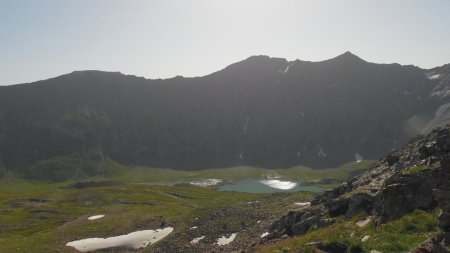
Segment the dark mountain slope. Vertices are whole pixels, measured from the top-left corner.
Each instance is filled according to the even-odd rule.
[[[24,168],[38,161],[96,147],[106,156],[123,163],[184,169],[194,169],[245,164],[266,167],[283,167],[300,164],[318,168],[334,166],[354,159],[355,155],[374,160],[421,132],[449,100],[444,96],[431,96],[433,90],[448,87],[439,83],[444,75],[433,79],[428,73],[446,71],[447,67],[428,70],[395,64],[372,64],[348,52],[335,58],[321,62],[289,61],[265,56],[254,56],[205,77],[193,78],[178,77],[162,80],[151,80],[121,74],[96,71],[81,71],[34,83],[0,87],[0,158],[9,170]],[[439,118],[431,125],[444,124],[445,120]]]

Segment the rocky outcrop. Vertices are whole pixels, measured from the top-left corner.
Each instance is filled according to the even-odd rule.
[[[443,243],[438,241],[438,240],[432,238],[427,240],[422,243],[416,248],[409,253],[447,253],[450,251],[448,251]]]
[[[391,153],[385,158],[380,160],[370,169],[344,183],[340,186],[317,197],[311,202],[313,206],[297,211],[292,211],[271,226],[272,238],[285,234],[290,235],[297,235],[305,233],[311,228],[329,225],[333,222],[322,222],[328,217],[344,216],[349,219],[362,212],[371,215],[376,224],[382,224],[399,218],[418,209],[429,211],[438,207],[443,210],[439,218],[439,226],[442,232],[438,239],[439,243],[450,244],[450,124],[446,128],[436,129],[428,135],[412,141],[404,147]]]
[[[271,225],[270,229],[271,233],[267,238],[269,239],[279,237],[285,234],[290,236],[294,235],[303,234],[307,232],[310,228],[315,227],[323,227],[331,224],[334,222],[332,219],[328,219],[324,218],[326,210],[323,206],[317,206],[313,208],[306,208],[299,211],[291,211],[280,219]]]
[[[439,226],[442,232],[441,238],[448,246],[450,243],[450,184],[449,186],[450,178],[450,159],[447,159],[441,162],[441,169],[438,175],[438,188],[434,190],[434,194],[433,195],[442,211],[442,212],[439,218]]]

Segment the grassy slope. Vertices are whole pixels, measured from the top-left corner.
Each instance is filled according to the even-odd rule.
[[[68,241],[82,238],[114,236],[144,229],[154,229],[163,226],[174,226],[176,231],[189,230],[188,225],[199,215],[207,214],[211,208],[228,207],[234,206],[238,208],[249,201],[267,199],[268,195],[260,195],[241,193],[217,192],[212,188],[204,188],[187,185],[166,186],[142,184],[126,184],[96,188],[76,189],[64,188],[68,184],[42,184],[17,181],[13,183],[1,182],[0,187],[0,252],[77,252],[65,246]],[[267,206],[261,208],[264,212],[280,212],[279,204],[267,201]],[[312,194],[304,193],[291,194],[295,199],[290,199],[289,203],[295,200],[306,200],[312,198]],[[87,220],[88,216],[106,214],[103,219],[92,221]]]
[[[410,250],[429,237],[437,234],[438,217],[440,210],[436,210],[430,213],[424,211],[416,210],[416,211],[397,220],[388,223],[376,228],[372,222],[362,228],[357,226],[356,222],[365,216],[361,215],[349,221],[341,219],[338,223],[326,228],[319,229],[311,231],[308,234],[279,241],[271,245],[260,245],[255,252],[283,252],[283,250],[290,252],[296,252],[299,250],[306,253],[313,252],[313,247],[306,244],[313,242],[348,242],[352,247],[359,246],[368,252],[372,250],[377,250],[384,253],[393,253],[404,252]],[[371,237],[365,242],[360,241],[366,235]]]
[[[265,178],[269,176],[279,176],[284,179],[297,180],[308,183],[317,183],[330,186],[336,184],[336,182],[344,181],[351,174],[369,167],[374,161],[363,161],[359,163],[349,163],[336,168],[317,170],[305,167],[299,166],[283,169],[276,169],[272,170],[247,166],[240,166],[228,168],[208,169],[196,171],[185,171],[160,168],[139,167],[118,169],[113,177],[117,180],[131,182],[173,182],[209,178],[216,178],[235,181],[235,180],[255,178]]]
[[[272,170],[244,166],[222,169],[210,169],[198,171],[185,171],[139,167],[131,168],[107,159],[104,165],[107,178],[124,182],[126,184],[99,188],[75,189],[67,189],[68,182],[50,184],[16,179],[0,180],[0,246],[0,252],[54,252],[58,250],[62,252],[71,252],[64,246],[66,242],[78,238],[111,236],[130,232],[135,230],[157,228],[163,223],[177,227],[183,227],[197,215],[202,213],[206,214],[210,208],[233,206],[237,203],[259,199],[259,195],[229,192],[217,192],[212,188],[201,188],[185,184],[173,186],[138,184],[132,184],[138,182],[181,182],[205,178],[218,178],[228,180],[236,180],[250,178],[263,178],[269,176],[280,176],[287,179],[294,179],[309,182],[319,182],[324,179],[333,178],[343,180],[352,172],[366,166],[370,162],[354,163],[335,169],[317,170],[301,167]],[[102,222],[85,220],[89,215],[106,214]],[[266,206],[268,212],[275,208],[280,213],[279,203],[273,201]],[[297,193],[301,200],[311,199],[312,194]]]
[[[233,181],[242,179],[259,178],[265,178],[269,176],[278,176],[285,179],[297,180],[308,183],[316,183],[330,185],[334,185],[343,181],[351,174],[364,168],[368,168],[373,161],[363,161],[359,163],[352,162],[335,168],[317,170],[301,166],[297,166],[289,168],[269,169],[247,166],[239,166],[228,168],[215,168],[192,171],[175,170],[166,168],[153,168],[138,166],[127,166],[103,156],[101,150],[97,148],[92,148],[82,153],[77,152],[64,156],[60,156],[38,162],[30,167],[26,168],[17,175],[18,177],[51,182],[55,182],[87,179],[100,174],[106,178],[128,182],[185,182],[190,180],[210,178],[216,178]],[[0,179],[2,176],[2,167],[0,162]]]
[[[64,246],[66,242],[80,238],[113,236],[143,229],[153,229],[162,226],[173,226],[179,231],[187,228],[193,220],[200,215],[207,215],[210,209],[233,206],[239,208],[241,203],[263,199],[262,195],[228,192],[217,192],[212,188],[203,188],[184,184],[172,186],[125,183],[121,185],[96,188],[72,189],[65,188],[70,183],[46,184],[22,180],[0,181],[0,246],[0,252],[77,252]],[[284,248],[290,248],[291,252],[300,249],[304,252],[312,252],[312,248],[304,245],[310,242],[321,241],[343,241],[360,246],[367,250],[375,249],[385,253],[406,251],[436,232],[437,220],[439,209],[432,213],[419,211],[377,228],[371,223],[363,228],[357,227],[356,222],[362,215],[350,221],[342,219],[336,224],[326,228],[311,231],[306,235],[282,240],[271,245],[260,245],[256,252],[276,252]],[[282,177],[308,181],[334,177],[343,179],[353,172],[365,167],[369,162],[349,164],[340,168],[316,171],[306,168],[298,167],[282,170],[267,170],[249,167],[237,167],[229,169],[213,169],[194,172],[144,168],[140,171],[129,172],[128,168],[113,162],[108,168],[123,181],[134,182],[151,181],[155,182],[205,178],[220,178],[232,180],[259,177],[276,174]],[[293,198],[282,203],[264,194],[266,205],[261,207],[264,212],[286,212],[289,208],[286,203],[293,203]],[[88,221],[87,217],[97,214],[106,214],[105,218],[95,221]],[[312,198],[313,194],[297,193],[294,198],[305,200]],[[366,235],[372,236],[367,242],[361,242],[361,238]]]

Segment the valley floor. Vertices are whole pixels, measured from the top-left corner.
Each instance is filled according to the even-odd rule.
[[[312,193],[253,194],[232,192],[218,192],[210,187],[200,187],[184,184],[170,186],[127,183],[93,185],[80,189],[71,188],[69,184],[46,184],[16,183],[9,186],[3,183],[0,198],[0,252],[78,252],[74,249],[66,246],[68,242],[85,238],[98,237],[102,238],[130,233],[139,230],[158,229],[172,226],[175,231],[160,241],[137,252],[209,252],[222,250],[229,251],[245,248],[253,242],[259,240],[270,224],[287,210],[298,208],[294,203],[307,201],[314,197]],[[233,233],[237,234],[235,240],[228,245],[218,246],[216,241],[221,237],[230,237]],[[206,236],[195,245],[191,241],[202,236]]]
[[[437,226],[438,209],[432,213],[419,211],[376,229],[370,221],[362,227],[358,226],[357,221],[366,219],[363,214],[349,221],[343,219],[328,228],[318,229],[304,236],[273,241],[265,241],[263,237],[273,222],[288,211],[303,208],[299,203],[309,202],[316,194],[302,192],[292,193],[256,194],[229,192],[217,192],[214,187],[198,187],[187,184],[169,185],[158,185],[123,183],[61,184],[35,184],[27,182],[18,182],[13,184],[2,184],[0,194],[0,252],[79,252],[73,248],[66,246],[67,242],[94,237],[102,238],[126,234],[140,230],[151,230],[173,227],[173,232],[159,242],[140,249],[135,252],[228,252],[244,250],[256,252],[309,252],[309,244],[316,242],[341,242],[348,243],[355,247],[359,246],[367,250],[376,249],[382,252],[400,252],[410,249],[434,233]],[[235,234],[234,240],[220,247],[217,243],[219,238],[230,238]],[[125,249],[116,249],[112,252],[129,252]],[[364,236],[370,236],[366,241],[360,242]]]

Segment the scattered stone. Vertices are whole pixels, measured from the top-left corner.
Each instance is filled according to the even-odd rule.
[[[361,242],[366,242],[370,237],[371,236],[368,235],[364,236],[361,240]]]
[[[359,221],[355,224],[357,224],[357,226],[362,227],[366,226],[369,222],[370,224],[371,219],[372,221],[371,217],[367,217],[366,219]]]

